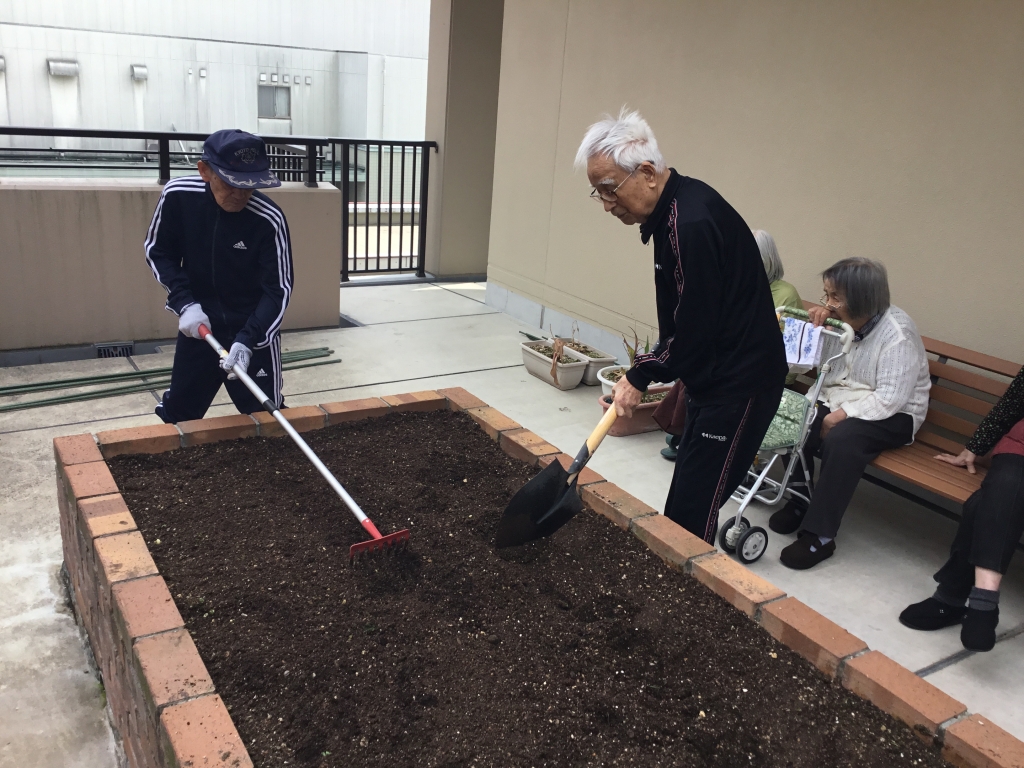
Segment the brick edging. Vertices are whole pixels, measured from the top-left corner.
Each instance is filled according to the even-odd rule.
[[[253,765],[224,706],[104,460],[125,453],[158,453],[204,443],[258,436],[284,436],[284,431],[268,413],[250,415],[223,416],[170,425],[130,428],[54,439],[61,532],[72,600],[100,667],[113,719],[130,766],[178,766],[205,755],[208,764],[241,768]],[[595,511],[638,538],[671,567],[696,578],[830,678],[909,725],[922,738],[939,746],[945,759],[964,768],[1024,766],[1024,743],[979,715],[969,713],[965,706],[793,597],[688,532],[588,468],[581,473],[579,485],[584,501]],[[285,409],[282,413],[299,432],[395,412],[446,409],[466,412],[506,453],[536,467],[557,460],[567,467],[572,458],[464,389],[457,387]]]

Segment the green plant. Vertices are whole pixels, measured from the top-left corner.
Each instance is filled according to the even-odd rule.
[[[634,337],[634,343],[631,347],[624,336],[622,338],[623,344],[626,350],[629,362],[629,366],[632,367],[638,349],[640,345],[639,339],[635,329],[631,329]],[[643,350],[644,354],[649,353],[651,348],[649,336],[645,338]]]

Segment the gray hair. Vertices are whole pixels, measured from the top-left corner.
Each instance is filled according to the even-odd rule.
[[[890,294],[886,267],[880,262],[862,257],[852,257],[838,261],[821,274],[822,279],[831,283],[834,290],[842,295],[850,315],[854,318],[870,318],[887,310],[890,305]]]
[[[784,268],[773,237],[766,230],[753,230],[753,234],[759,248],[763,264],[768,278],[768,282],[773,283],[784,278]]]
[[[577,170],[585,170],[589,159],[597,155],[608,156],[616,165],[630,173],[634,171],[645,161],[651,162],[660,174],[666,169],[666,164],[659,150],[655,136],[646,120],[636,111],[623,106],[617,119],[607,115],[603,119],[589,127],[576,154],[574,166]]]

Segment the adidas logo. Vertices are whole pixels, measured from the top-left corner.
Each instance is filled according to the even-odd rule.
[[[257,371],[256,377],[267,377],[268,375],[262,367],[258,372]]]
[[[233,248],[245,250],[247,248],[243,241],[239,241],[238,243],[234,244]]]

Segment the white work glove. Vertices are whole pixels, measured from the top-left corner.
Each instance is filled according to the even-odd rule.
[[[179,331],[185,335],[195,339],[200,339],[199,328],[200,323],[210,328],[210,320],[198,303],[193,303],[185,308],[179,317],[179,322],[178,327]]]
[[[240,343],[234,342],[229,351],[227,357],[221,359],[220,366],[229,374],[228,378],[232,380],[238,379],[233,372],[233,368],[236,364],[241,366],[244,371],[248,370],[252,354],[251,349]]]

